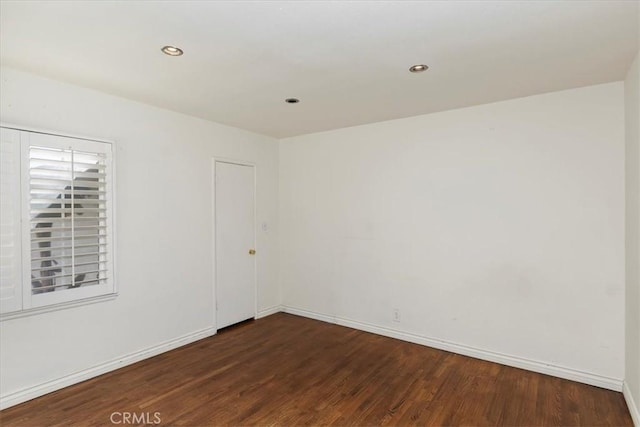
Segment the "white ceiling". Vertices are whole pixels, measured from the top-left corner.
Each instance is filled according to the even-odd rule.
[[[0,61],[5,65],[278,138],[415,115],[622,79],[638,49],[638,1],[375,1],[255,2],[233,1],[68,1],[0,2]],[[177,45],[185,50],[183,57],[168,57],[159,51],[163,45]],[[408,73],[409,65],[425,63],[432,68],[423,74]],[[286,97],[301,98],[299,105],[284,104]]]

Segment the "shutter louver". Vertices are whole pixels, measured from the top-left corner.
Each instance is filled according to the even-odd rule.
[[[94,153],[68,149],[34,146],[29,146],[29,200],[31,272],[31,291],[33,295],[91,286],[106,283],[110,269],[108,265],[108,249],[107,184],[107,157],[105,153]]]

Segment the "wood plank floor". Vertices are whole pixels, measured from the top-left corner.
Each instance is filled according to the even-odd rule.
[[[479,360],[317,321],[281,313],[260,320],[241,324],[211,337],[0,412],[0,425],[5,426],[32,426],[113,425],[109,419],[114,412],[127,412],[146,417],[142,423],[160,421],[160,425],[213,426],[235,425],[250,426],[348,425],[495,426],[633,426],[622,394],[611,391]],[[122,415],[115,414],[114,422],[123,422]]]

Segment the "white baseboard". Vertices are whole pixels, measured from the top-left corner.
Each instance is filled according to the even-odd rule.
[[[632,395],[627,383],[625,380],[623,390],[623,394],[626,402],[633,421],[636,427],[640,427],[640,412],[637,404]]]
[[[53,380],[15,392],[6,395],[0,396],[0,410],[10,407],[63,388],[92,378],[168,351],[216,334],[216,328],[207,328],[177,338],[143,350],[120,357],[94,367],[84,370]]]
[[[282,311],[293,314],[364,331],[426,346],[501,364],[571,380],[615,391],[622,391],[623,380],[599,375],[534,360],[492,351],[480,349],[464,345],[396,330],[367,323],[339,317],[309,311],[288,306],[283,306]]]
[[[279,312],[283,310],[281,305],[277,305],[269,308],[263,309],[259,311],[258,312],[256,318],[257,319],[263,318]]]

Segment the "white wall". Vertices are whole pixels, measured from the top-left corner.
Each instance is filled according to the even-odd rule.
[[[15,403],[21,392],[49,381],[58,381],[70,375],[194,333],[209,334],[215,327],[211,241],[212,231],[211,169],[213,156],[245,160],[257,163],[257,212],[259,222],[266,221],[271,227],[267,233],[258,230],[258,309],[266,309],[280,304],[277,264],[278,246],[277,214],[278,168],[278,142],[270,138],[9,69],[0,69],[1,122],[116,141],[117,168],[116,210],[117,230],[117,283],[120,295],[112,301],[0,322],[0,394],[5,404]]]
[[[280,201],[281,275],[284,303],[289,311],[383,331],[397,330],[448,348],[472,348],[471,353],[526,366],[550,367],[548,371],[620,390],[624,371],[624,122],[623,83],[617,82],[474,107],[285,139],[280,144]],[[400,322],[391,321],[393,308],[400,309]]]
[[[640,406],[640,141],[639,123],[640,119],[640,60],[637,56],[627,75],[625,82],[626,142],[626,311],[626,362],[625,381],[627,388],[625,392],[630,409],[637,425],[640,425],[640,414],[638,410]]]

